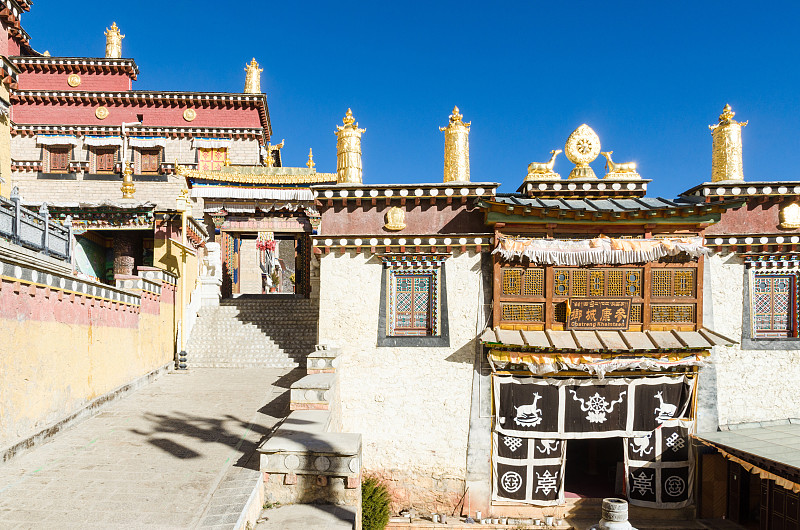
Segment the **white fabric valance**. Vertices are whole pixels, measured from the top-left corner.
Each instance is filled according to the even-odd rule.
[[[221,198],[244,199],[262,199],[288,201],[314,201],[313,194],[310,189],[282,189],[278,188],[270,189],[249,188],[218,186],[197,186],[192,188],[191,192],[191,196],[195,198]]]
[[[129,143],[130,147],[135,148],[152,148],[156,147],[165,148],[166,146],[166,138],[152,137],[129,137]]]
[[[233,140],[227,139],[201,138],[193,138],[193,148],[216,149],[224,148],[226,149],[230,148]]]
[[[656,261],[667,256],[674,256],[684,252],[694,258],[709,254],[710,250],[703,246],[702,238],[636,239],[614,239],[602,236],[594,239],[578,240],[560,240],[499,237],[493,254],[500,254],[504,260],[520,260],[524,257],[534,264],[570,266],[599,265],[603,264],[616,265]]]
[[[86,136],[84,139],[84,145],[91,146],[122,146],[122,138],[118,136]]]
[[[79,144],[79,140],[76,136],[56,135],[37,135],[37,145],[70,145],[75,146]]]

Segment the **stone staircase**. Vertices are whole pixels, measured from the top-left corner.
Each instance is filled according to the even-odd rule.
[[[187,363],[189,367],[259,367],[294,368],[305,364],[305,357],[315,349],[318,318],[318,301],[306,299],[272,296],[267,295],[221,300],[219,307],[205,307],[201,309],[187,345]]]

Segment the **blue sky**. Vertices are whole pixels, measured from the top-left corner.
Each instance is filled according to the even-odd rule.
[[[548,160],[550,149],[561,149],[572,130],[585,122],[599,134],[603,150],[613,150],[615,162],[637,161],[642,178],[652,179],[649,195],[669,197],[710,178],[711,138],[707,125],[715,123],[726,101],[732,105],[738,119],[751,121],[743,131],[745,179],[754,180],[800,179],[800,150],[798,145],[799,55],[796,26],[800,4],[789,2],[704,1],[700,2],[492,2],[446,1],[369,2],[143,1],[116,2],[83,0],[77,10],[73,2],[38,0],[22,21],[35,49],[57,56],[103,56],[105,29],[115,20],[124,33],[123,56],[134,58],[141,69],[137,89],[241,92],[245,65],[254,56],[263,67],[262,88],[268,96],[275,142],[285,138],[283,165],[303,166],[312,146],[318,171],[336,171],[334,130],[349,106],[366,132],[363,138],[364,183],[441,182],[443,159],[443,127],[455,103],[472,125],[470,140],[472,181],[501,181],[503,191],[514,191],[524,177],[528,162]],[[572,166],[561,154],[555,168],[565,179]],[[604,174],[602,156],[592,165],[599,177]]]

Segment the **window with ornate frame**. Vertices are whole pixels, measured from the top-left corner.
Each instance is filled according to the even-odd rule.
[[[797,274],[792,272],[770,271],[755,271],[751,278],[751,313],[752,339],[777,338],[790,338],[798,336],[797,316],[798,308],[798,297]]]
[[[198,169],[204,171],[218,171],[224,166],[227,158],[228,148],[197,148],[198,158]]]
[[[378,346],[449,346],[449,333],[447,313],[444,261],[445,257],[440,255],[415,256],[411,255],[385,255],[380,257],[384,263],[382,274],[381,299],[378,328]]]
[[[114,173],[118,154],[118,147],[93,147],[91,151],[90,164],[90,173],[103,174],[110,174]]]
[[[46,173],[68,173],[73,147],[66,145],[50,145],[44,148],[45,154],[44,166],[43,171]]]

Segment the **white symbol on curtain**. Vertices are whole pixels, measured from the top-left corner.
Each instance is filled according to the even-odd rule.
[[[654,397],[658,399],[661,404],[653,411],[656,416],[656,421],[661,424],[666,421],[673,418],[677,411],[677,406],[669,403],[665,403],[662,396],[662,391],[658,391]]]
[[[683,494],[686,488],[685,481],[681,477],[675,476],[671,476],[665,481],[664,486],[664,490],[666,494],[673,497],[677,497]]]
[[[524,405],[517,407],[515,405],[516,415],[514,421],[517,425],[530,427],[534,427],[538,425],[542,422],[541,409],[537,408],[536,405],[540,397],[538,393],[534,393],[533,396],[534,400],[532,404],[528,405]]]
[[[586,400],[582,398],[578,398],[575,390],[569,389],[573,396],[573,400],[581,402],[581,410],[585,412],[588,411],[587,420],[592,423],[605,423],[607,420],[607,414],[613,412],[615,404],[623,402],[622,396],[626,394],[626,391],[622,391],[619,395],[619,399],[613,401],[609,404],[606,399],[597,392]]]
[[[685,440],[676,433],[673,433],[672,435],[665,439],[665,443],[668,447],[672,449],[672,451],[676,453],[685,447]]]
[[[652,482],[653,480],[653,475],[648,475],[642,470],[639,475],[632,474],[633,480],[633,484],[632,489],[639,492],[640,495],[643,496],[648,493],[650,494],[654,494]]]
[[[560,442],[557,440],[540,440],[541,446],[538,451],[545,453],[546,455],[550,455],[550,453],[559,449]]]
[[[517,450],[521,446],[523,442],[520,438],[512,437],[504,437],[504,443],[512,452]]]
[[[630,445],[634,453],[638,453],[640,457],[644,457],[645,454],[650,455],[654,448],[650,446],[650,441],[653,433],[647,433],[649,434],[637,438],[633,438]]]
[[[522,485],[522,478],[519,473],[512,471],[508,471],[502,476],[501,480],[501,484],[504,490],[509,493],[513,493],[520,489]]]
[[[557,490],[557,482],[558,472],[551,474],[549,470],[547,470],[542,474],[536,473],[537,477],[537,486],[535,492],[537,493],[541,490],[545,495],[549,495],[551,491]]]

